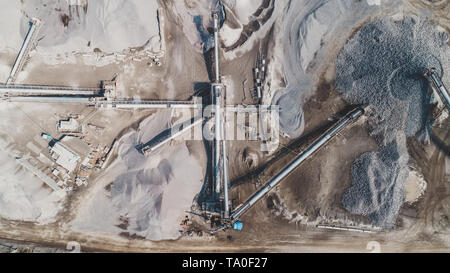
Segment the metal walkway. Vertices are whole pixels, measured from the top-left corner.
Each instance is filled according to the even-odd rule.
[[[193,102],[195,101],[152,101],[148,100],[140,101],[133,101],[115,100],[112,101],[99,101],[95,102],[95,107],[106,108],[129,109],[160,109],[175,108],[179,108],[196,109],[202,106]]]
[[[37,103],[58,104],[71,104],[75,105],[84,104],[88,106],[92,106],[96,105],[88,98],[70,97],[58,97],[30,96],[19,96],[17,97],[7,97],[4,99],[8,102],[32,103]]]
[[[23,166],[37,176],[51,188],[55,191],[60,191],[61,189],[53,179],[52,179],[44,173],[29,163],[28,160],[21,158],[16,158],[17,161]]]
[[[34,45],[34,42],[37,37],[40,28],[41,22],[39,19],[33,18],[30,23],[30,27],[23,44],[16,59],[12,69],[8,78],[6,84],[12,84],[15,82],[17,75],[22,69],[25,63],[30,51]]]
[[[167,134],[157,136],[148,142],[142,145],[136,147],[139,151],[145,155],[147,155],[153,151],[161,147],[165,144],[178,137],[190,131],[195,126],[203,123],[206,119],[200,116],[198,116],[191,119],[177,124],[170,129],[167,130]]]
[[[62,104],[83,105],[100,108],[109,109],[176,109],[195,109],[200,108],[203,106],[192,101],[134,101],[112,100],[108,100],[103,97],[87,97],[65,96],[5,96],[3,99],[8,102],[33,103]]]
[[[0,94],[7,96],[20,96],[41,95],[41,96],[45,95],[62,96],[66,95],[73,96],[96,96],[101,95],[102,91],[100,88],[79,88],[73,87],[51,86],[29,85],[0,85]]]
[[[450,108],[450,97],[448,92],[441,80],[437,75],[436,72],[436,68],[432,68],[425,74],[432,83],[442,100],[442,101],[449,110]]]

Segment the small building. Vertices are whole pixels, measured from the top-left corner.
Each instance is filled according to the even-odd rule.
[[[101,84],[102,91],[104,92],[104,96],[109,100],[115,98],[116,96],[116,81],[102,81]]]
[[[65,169],[70,173],[72,173],[75,169],[80,159],[80,156],[69,148],[63,144],[59,142],[55,142],[51,148],[51,154],[52,156],[55,160],[57,164],[61,166]]]
[[[58,124],[58,129],[59,131],[68,132],[72,132],[79,131],[79,124],[77,120],[73,118],[71,118],[67,120],[60,120]]]

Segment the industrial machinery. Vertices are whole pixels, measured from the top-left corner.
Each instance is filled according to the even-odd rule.
[[[448,91],[441,80],[438,76],[435,68],[431,68],[425,75],[432,83],[432,84],[436,90],[445,106],[448,109],[450,109],[450,97]]]
[[[13,84],[15,81],[18,73],[21,71],[31,49],[34,45],[34,42],[36,38],[40,28],[41,22],[39,19],[33,18],[30,23],[30,27],[23,44],[17,57],[15,61],[12,69],[6,83],[9,84]]]
[[[280,172],[271,180],[253,194],[249,199],[234,210],[231,214],[228,220],[223,221],[224,224],[211,232],[214,233],[220,230],[233,226],[243,214],[249,210],[254,204],[260,200],[286,177],[302,163],[313,154],[316,152],[347,126],[351,124],[364,114],[364,109],[360,107],[351,111],[331,127],[320,137],[316,140],[305,150]]]
[[[202,124],[205,120],[202,116],[197,116],[192,119],[176,125],[169,130],[168,134],[163,136],[157,137],[142,145],[139,145],[135,148],[143,154],[146,155],[159,148],[173,139],[182,135],[187,132],[192,128],[199,124]]]
[[[216,12],[214,14],[213,12],[214,29],[214,33],[215,53],[215,81],[216,83],[220,83],[220,79],[219,54],[219,48],[218,44],[219,36],[219,14],[220,13]]]
[[[141,100],[137,101],[133,100],[121,100],[115,98],[115,81],[102,81],[102,88],[86,88],[59,86],[29,85],[18,85],[14,84],[18,74],[22,70],[31,49],[35,46],[41,24],[43,23],[38,19],[34,18],[29,23],[30,27],[15,61],[9,76],[5,84],[0,85],[0,101],[23,103],[37,103],[86,105],[101,108],[128,109],[150,109],[181,108],[194,109],[200,107],[195,101],[161,101]]]
[[[215,81],[211,86],[211,96],[214,107],[214,138],[212,168],[214,172],[213,179],[213,197],[216,198],[220,197],[220,193],[223,192],[223,216],[226,220],[230,215],[229,202],[228,164],[227,145],[225,137],[225,115],[223,114],[225,101],[225,87],[221,82],[220,74],[219,55],[219,12],[214,12],[213,15],[214,27],[215,57]]]
[[[103,89],[97,88],[79,88],[73,87],[51,86],[27,85],[0,85],[0,94],[10,97],[21,96],[86,96],[100,96]]]

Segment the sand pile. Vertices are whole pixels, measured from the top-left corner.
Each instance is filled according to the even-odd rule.
[[[371,132],[380,147],[380,152],[364,154],[355,161],[352,168],[353,184],[344,195],[342,201],[345,208],[351,212],[368,216],[373,220],[374,224],[386,227],[392,227],[404,198],[403,184],[408,175],[408,156],[405,138],[427,134],[424,130],[427,106],[430,99],[427,93],[429,84],[422,75],[429,67],[436,67],[439,75],[443,74],[442,67],[450,67],[450,49],[446,43],[447,35],[441,32],[422,19],[406,17],[404,18],[384,18],[373,21],[363,27],[345,46],[339,55],[337,63],[336,88],[348,102],[353,104],[368,103],[371,108],[369,123],[372,127]],[[448,72],[444,77],[444,81],[449,81]]]
[[[44,23],[41,28],[38,38],[39,42],[37,51],[43,58],[47,62],[55,63],[56,57],[61,58],[67,53],[69,54],[66,58],[72,57],[71,52],[91,53],[98,49],[107,53],[120,52],[131,47],[140,47],[145,45],[147,49],[157,52],[161,49],[159,30],[159,23],[157,15],[158,4],[156,0],[117,0],[113,1],[101,0],[89,1],[85,0],[75,1],[41,0],[25,0],[21,1],[3,1],[9,3],[2,3],[1,17],[0,22],[3,27],[0,33],[0,50],[15,54],[19,51],[29,27],[28,23],[32,17],[40,18]]]
[[[0,33],[0,50],[7,50],[12,53],[16,53],[23,43],[23,39],[26,33],[21,31],[21,24],[22,18],[21,9],[21,5],[20,1],[2,1],[2,7],[0,10],[0,24],[2,27]]]
[[[20,1],[3,1],[1,5],[3,6],[0,10],[0,26],[2,26],[0,33],[0,82],[5,82],[11,70],[12,64],[14,60],[12,56],[14,56],[17,54],[19,49],[23,42],[23,38],[25,35],[25,33],[21,34],[20,28],[22,19],[21,9],[21,5]],[[2,54],[11,56],[10,58],[5,58]]]
[[[171,8],[175,14],[178,21],[179,25],[183,30],[183,32],[196,51],[202,53],[214,48],[214,38],[212,34],[213,21],[212,16],[212,11],[218,9],[222,11],[220,16],[224,16],[222,4],[217,0],[198,0],[196,1],[173,1]]]
[[[220,37],[222,44],[225,48],[231,47],[235,47],[235,43],[236,43],[242,38],[241,35],[244,30],[244,26],[246,26],[246,35],[247,39],[252,36],[254,30],[250,31],[247,25],[251,25],[255,23],[255,19],[260,16],[263,16],[263,12],[260,8],[264,1],[260,0],[226,0],[222,1],[223,5],[227,7],[226,13],[227,19],[223,24],[220,30]],[[238,47],[242,50],[243,43]],[[279,3],[280,7],[284,3]],[[259,16],[254,16],[255,13],[259,15]],[[225,58],[227,58],[227,54],[225,54]],[[261,28],[259,26],[258,30]]]
[[[158,113],[148,118],[141,123],[138,131],[132,130],[118,141],[118,157],[106,172],[106,176],[97,182],[98,186],[80,209],[78,217],[71,224],[74,229],[89,232],[102,232],[125,233],[136,235],[152,240],[162,240],[175,239],[179,237],[179,224],[189,210],[196,196],[201,190],[204,172],[202,163],[192,156],[184,142],[174,145],[164,147],[148,156],[144,156],[136,150],[135,146],[152,138],[168,127],[171,117],[170,109]]]
[[[243,25],[244,25],[248,24],[251,20],[253,16],[253,15],[261,5],[263,2],[263,0],[226,0],[222,2],[229,7],[235,14],[239,22]]]
[[[349,29],[354,23],[375,10],[375,8],[371,7],[365,2],[360,2],[349,0],[338,0],[326,1],[292,1],[285,17],[282,29],[286,30],[283,39],[285,43],[283,64],[287,87],[276,92],[272,100],[273,104],[280,105],[280,129],[292,138],[299,137],[303,132],[304,127],[303,104],[311,95],[315,85],[313,75],[319,68],[315,65],[321,63],[328,44],[323,41],[332,41],[339,38],[339,30],[345,29]]]
[[[105,52],[116,52],[132,47],[144,46],[148,41],[154,50],[159,50],[160,43],[159,30],[159,24],[157,18],[157,11],[158,5],[156,0],[124,0],[108,1],[104,0],[88,1],[86,5],[69,5],[67,1],[38,1],[33,0],[24,2],[24,10],[27,15],[42,18],[45,22],[41,32],[43,39],[39,42],[40,47],[51,47],[52,51],[68,50],[65,52],[78,51],[98,48]],[[45,7],[42,2],[47,2]]]
[[[12,155],[9,155],[3,148],[3,143],[1,143],[0,152],[0,217],[10,220],[25,221],[29,221],[44,224],[55,222],[57,213],[61,210],[66,195],[65,191],[55,192],[44,184],[41,180],[19,164]]]

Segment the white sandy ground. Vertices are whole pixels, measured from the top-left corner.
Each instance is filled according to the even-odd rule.
[[[213,40],[207,29],[213,26],[213,23],[211,13],[213,8],[217,7],[218,0],[187,0],[185,1],[173,1],[172,5],[172,9],[180,26],[182,27],[183,32],[191,44],[197,52],[203,52],[213,48]]]
[[[158,5],[156,0],[102,0],[88,1],[87,12],[83,11],[83,6],[69,5],[69,1],[45,0],[0,0],[0,23],[2,27],[0,33],[0,53],[8,53],[16,55],[28,30],[28,23],[33,16],[39,18],[44,22],[38,36],[39,42],[36,53],[49,64],[74,62],[73,53],[77,52],[86,53],[92,53],[96,47],[105,53],[121,52],[131,47],[139,47],[148,44],[146,48],[157,53],[161,48],[157,13]],[[0,74],[3,79],[3,74],[10,69],[5,68],[5,64],[11,67],[12,63],[6,64],[4,60],[0,65]],[[67,27],[61,21],[62,15],[70,15],[71,19]]]
[[[237,18],[241,24],[245,25],[249,23],[252,16],[258,8],[259,8],[263,1],[261,0],[225,0],[227,1],[223,1],[235,14]]]
[[[63,191],[56,192],[45,186],[41,180],[19,164],[15,159],[15,152],[8,147],[8,141],[2,138],[0,141],[0,217],[11,220],[28,221],[44,224],[54,222],[57,214],[61,208],[67,194]]]
[[[7,50],[11,52],[15,52],[19,49],[22,44],[25,33],[21,31],[21,25],[22,19],[21,8],[22,6],[20,1],[0,0],[0,23],[1,27],[0,42],[0,51]]]
[[[142,121],[138,131],[131,131],[122,137],[117,145],[118,158],[114,162],[106,171],[104,176],[99,179],[89,195],[81,205],[76,218],[70,225],[72,230],[94,233],[114,233],[127,232],[131,235],[135,234],[152,240],[175,239],[179,237],[179,224],[190,208],[195,197],[201,189],[204,172],[202,165],[189,152],[185,143],[181,143],[165,147],[147,156],[138,153],[135,147],[138,143],[147,141],[169,126],[171,115],[170,111],[162,111]],[[124,230],[117,227],[121,222],[118,217],[127,218],[129,226]],[[112,182],[110,191],[105,190],[106,186]]]
[[[41,224],[45,224],[54,222],[58,213],[63,209],[63,205],[66,199],[66,191],[53,192],[43,181],[26,169],[15,160],[15,156],[26,157],[29,155],[36,158],[42,148],[37,147],[38,143],[27,142],[26,154],[23,150],[19,151],[16,142],[22,137],[27,138],[30,131],[34,132],[38,123],[33,124],[34,128],[30,128],[30,123],[23,122],[25,112],[19,110],[14,104],[0,103],[0,218],[21,221],[29,221]],[[26,110],[37,113],[43,106],[30,106]],[[17,120],[22,120],[22,122],[17,122]],[[37,134],[38,140],[41,138]],[[39,126],[43,126],[42,122]],[[47,145],[45,141],[43,145]]]
[[[241,26],[237,28],[232,28],[227,24],[225,23],[220,30],[220,36],[224,46],[228,47],[233,45],[234,43],[238,41],[241,35],[241,33],[243,29],[243,27]]]

